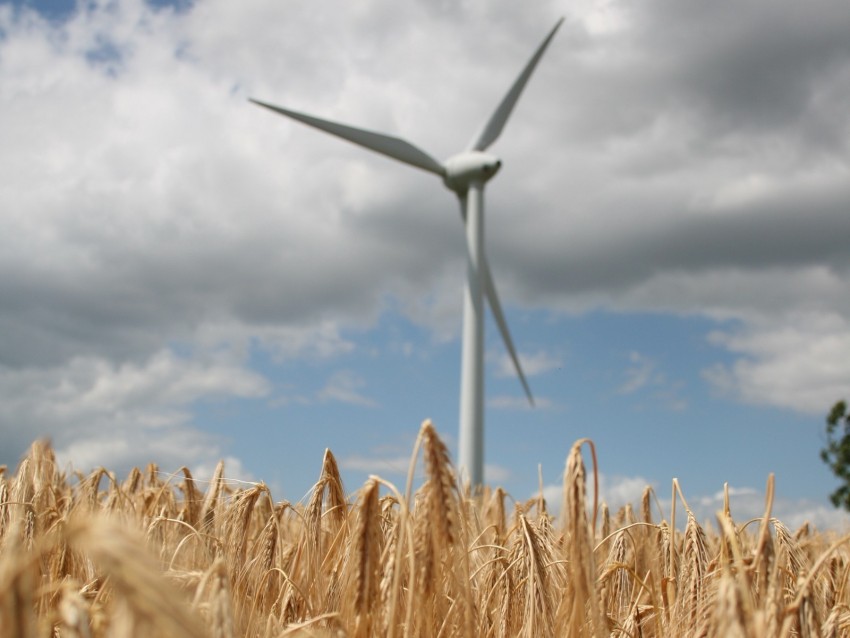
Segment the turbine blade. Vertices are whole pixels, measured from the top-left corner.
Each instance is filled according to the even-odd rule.
[[[402,139],[322,119],[249,98],[251,102],[280,114],[288,117],[376,152],[400,161],[436,174],[442,177],[445,172],[443,166],[435,159],[420,149]]]
[[[498,327],[504,343],[531,406],[535,406],[534,399],[518,358],[493,280],[486,254],[486,252],[482,251],[481,260],[481,269],[478,275],[486,298]],[[467,219],[467,197],[465,193],[459,195],[461,217],[465,226]]]
[[[470,146],[469,150],[484,151],[498,138],[516,103],[536,66],[564,19],[561,17],[537,49],[484,127]]]
[[[485,294],[492,311],[504,343],[512,360],[515,369],[522,384],[529,401],[532,406],[534,406],[534,400],[514,347],[512,340],[501,306],[499,299],[492,277],[488,263],[485,256],[482,260],[482,269],[481,276]]]

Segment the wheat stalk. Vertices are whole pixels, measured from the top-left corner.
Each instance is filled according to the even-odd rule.
[[[68,476],[58,471],[50,447],[35,443],[14,473],[0,467],[0,638],[173,636],[240,637],[401,635],[431,637],[596,636],[678,638],[683,636],[768,638],[850,635],[850,537],[837,537],[806,524],[794,534],[772,516],[773,479],[769,476],[763,516],[739,527],[732,518],[733,499],[727,490],[716,528],[700,525],[675,480],[669,521],[651,511],[652,489],[613,515],[589,497],[590,479],[581,454],[584,445],[596,450],[584,439],[570,449],[565,466],[562,520],[550,516],[541,490],[506,514],[507,495],[501,489],[459,492],[446,447],[431,422],[424,422],[417,439],[405,495],[383,478],[370,477],[351,504],[345,495],[335,457],[326,451],[319,479],[307,503],[275,502],[264,483],[236,490],[228,487],[221,463],[204,495],[188,469],[165,475],[153,464],[121,481],[104,468]],[[421,455],[426,475],[413,496],[414,467]],[[675,508],[679,500],[687,517],[683,534],[676,530]]]

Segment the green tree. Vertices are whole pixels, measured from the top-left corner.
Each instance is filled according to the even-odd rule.
[[[846,402],[842,400],[834,405],[826,419],[827,424],[826,429],[827,439],[826,446],[821,451],[821,458],[829,466],[832,471],[843,483],[830,495],[830,499],[834,506],[850,511],[850,416]]]

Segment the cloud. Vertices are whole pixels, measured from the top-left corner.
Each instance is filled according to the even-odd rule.
[[[620,508],[628,504],[639,506],[643,492],[647,486],[652,486],[651,481],[640,476],[630,477],[599,473],[599,503],[605,502],[611,511],[615,512]],[[558,515],[563,507],[563,484],[546,484],[542,490],[550,513]],[[588,502],[592,503],[592,484],[588,488]]]
[[[200,399],[213,400],[234,397],[250,398],[266,396],[271,388],[264,377],[227,358],[190,359],[181,357],[169,350],[162,350],[140,363],[115,364],[98,357],[77,357],[62,365],[44,368],[33,367],[22,370],[0,367],[0,401],[5,405],[0,420],[0,433],[5,441],[3,462],[13,464],[34,437],[49,437],[54,441],[58,458],[82,471],[102,465],[119,471],[154,460],[171,469],[209,461],[223,455],[216,437],[198,431],[192,424],[192,405]]]
[[[686,409],[688,404],[686,399],[681,396],[683,383],[668,379],[663,372],[659,370],[656,361],[636,351],[632,351],[629,355],[630,364],[625,373],[626,379],[618,390],[620,394],[632,395],[642,392],[648,393],[651,398],[670,410],[680,411]]]
[[[514,473],[508,468],[503,466],[487,463],[484,468],[484,474],[486,482],[491,485],[495,485],[502,484],[510,480]]]
[[[627,379],[622,385],[619,390],[622,394],[631,394],[641,389],[651,382],[657,382],[660,380],[658,376],[655,372],[656,364],[651,360],[637,352],[632,351],[628,357],[632,365],[627,369],[626,374]]]
[[[817,502],[808,498],[790,499],[780,495],[775,498],[771,512],[771,516],[778,519],[790,529],[795,531],[806,522],[822,530],[844,531],[850,527],[850,518],[846,512],[836,509],[827,502]],[[735,487],[729,486],[730,510],[734,519],[738,522],[743,522],[764,516],[765,508],[765,496],[762,490],[750,487]],[[697,520],[715,522],[716,513],[723,510],[724,496],[722,490],[710,495],[706,495],[693,500],[688,496],[688,502],[694,509]]]
[[[358,391],[367,384],[360,376],[349,370],[342,370],[333,374],[325,386],[316,394],[321,401],[336,401],[363,407],[377,407],[377,402]]]
[[[778,494],[773,504],[771,516],[778,519],[790,529],[795,530],[807,522],[821,530],[843,531],[850,528],[850,514],[836,509],[827,503],[805,498],[785,498]],[[635,512],[639,511],[641,499],[646,487],[652,487],[657,493],[659,486],[640,476],[623,476],[600,474],[600,502],[605,502],[613,514],[629,503]],[[729,486],[730,510],[735,521],[739,523],[762,517],[765,510],[765,496],[762,490],[750,487],[737,487]],[[685,494],[686,498],[698,522],[716,526],[716,514],[723,510],[724,500],[723,490],[712,494],[702,495]],[[550,513],[557,516],[562,509],[563,489],[562,484],[549,484],[544,487],[543,493]],[[660,498],[657,504],[653,498],[652,513],[654,520],[659,521],[658,505],[660,505],[662,519],[670,521],[671,505],[669,498]],[[686,519],[681,503],[677,501],[677,526],[683,526]],[[592,488],[588,490],[588,504],[592,503]]]
[[[68,18],[48,20],[26,7],[0,6],[0,176],[0,335],[0,375],[19,430],[4,425],[4,449],[16,455],[31,434],[60,432],[51,410],[78,410],[62,432],[63,446],[86,440],[117,457],[127,452],[87,426],[79,400],[62,399],[69,386],[112,403],[91,422],[138,423],[140,428],[192,428],[192,403],[226,392],[211,370],[236,378],[236,393],[261,387],[243,361],[253,347],[278,360],[334,358],[355,348],[346,331],[372,327],[388,307],[399,309],[438,342],[458,336],[465,247],[455,198],[432,178],[254,108],[245,99],[253,96],[404,137],[443,158],[463,147],[501,97],[527,54],[556,18],[553,7],[477,1],[450,7],[428,3],[334,3],[328,12],[292,3],[206,1],[177,11],[128,0],[116,3],[81,3]],[[488,253],[504,304],[556,312],[651,310],[731,320],[739,327],[720,330],[711,342],[736,361],[711,368],[706,378],[738,400],[815,412],[850,383],[850,370],[843,364],[850,303],[848,112],[850,97],[850,16],[842,0],[807,2],[746,0],[699,5],[666,0],[637,7],[590,1],[569,6],[564,24],[494,152],[504,158],[503,176],[488,191]],[[325,398],[370,404],[353,378],[329,384]],[[189,375],[183,383],[151,383],[164,351]],[[541,351],[527,359],[529,374],[551,370],[557,358]],[[651,388],[638,363],[623,388]],[[143,409],[127,386],[139,381],[152,407]],[[217,350],[233,358],[226,365],[203,359]]]
[[[518,353],[520,364],[526,377],[531,377],[540,375],[555,369],[560,368],[563,364],[562,358],[544,350],[541,350],[533,354]],[[502,353],[498,360],[498,364],[497,375],[501,377],[511,377],[516,376],[516,370],[512,360],[508,354]]]
[[[407,456],[403,455],[387,456],[373,456],[353,455],[343,458],[340,462],[340,467],[345,470],[352,470],[370,474],[393,476],[406,476],[409,468],[411,459],[409,453]]]
[[[831,313],[811,313],[801,313],[792,324],[768,320],[731,331],[716,331],[710,335],[711,342],[732,352],[737,358],[729,365],[718,364],[704,370],[703,375],[717,391],[749,403],[784,407],[814,415],[824,415],[834,402],[845,396],[850,378],[850,325],[845,317]]]
[[[607,502],[610,508],[616,510],[628,503],[638,504],[646,487],[655,487],[652,482],[641,476],[631,477],[627,477],[603,474],[600,478],[600,500]]]
[[[343,470],[360,472],[369,475],[374,474],[395,480],[406,478],[409,471],[411,460],[410,454],[396,454],[391,450],[374,450],[372,454],[367,455],[353,454],[340,459],[339,465]],[[512,473],[509,468],[495,464],[485,464],[484,472],[488,484],[494,484],[505,483],[511,479]],[[421,460],[418,460],[415,480],[419,481],[424,478],[424,470]]]
[[[238,458],[231,456],[225,456],[220,459],[224,464],[223,478],[230,487],[236,489],[244,488],[246,484],[256,484],[257,480],[255,476],[245,468],[242,461]],[[214,474],[217,464],[207,463],[202,463],[192,468],[193,474],[193,478],[197,481],[202,483],[210,481]]]

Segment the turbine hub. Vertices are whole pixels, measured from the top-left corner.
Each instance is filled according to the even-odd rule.
[[[445,173],[444,182],[448,188],[460,194],[465,193],[471,184],[476,183],[483,184],[496,174],[501,166],[501,160],[495,156],[478,151],[467,151],[449,158],[444,164]]]

